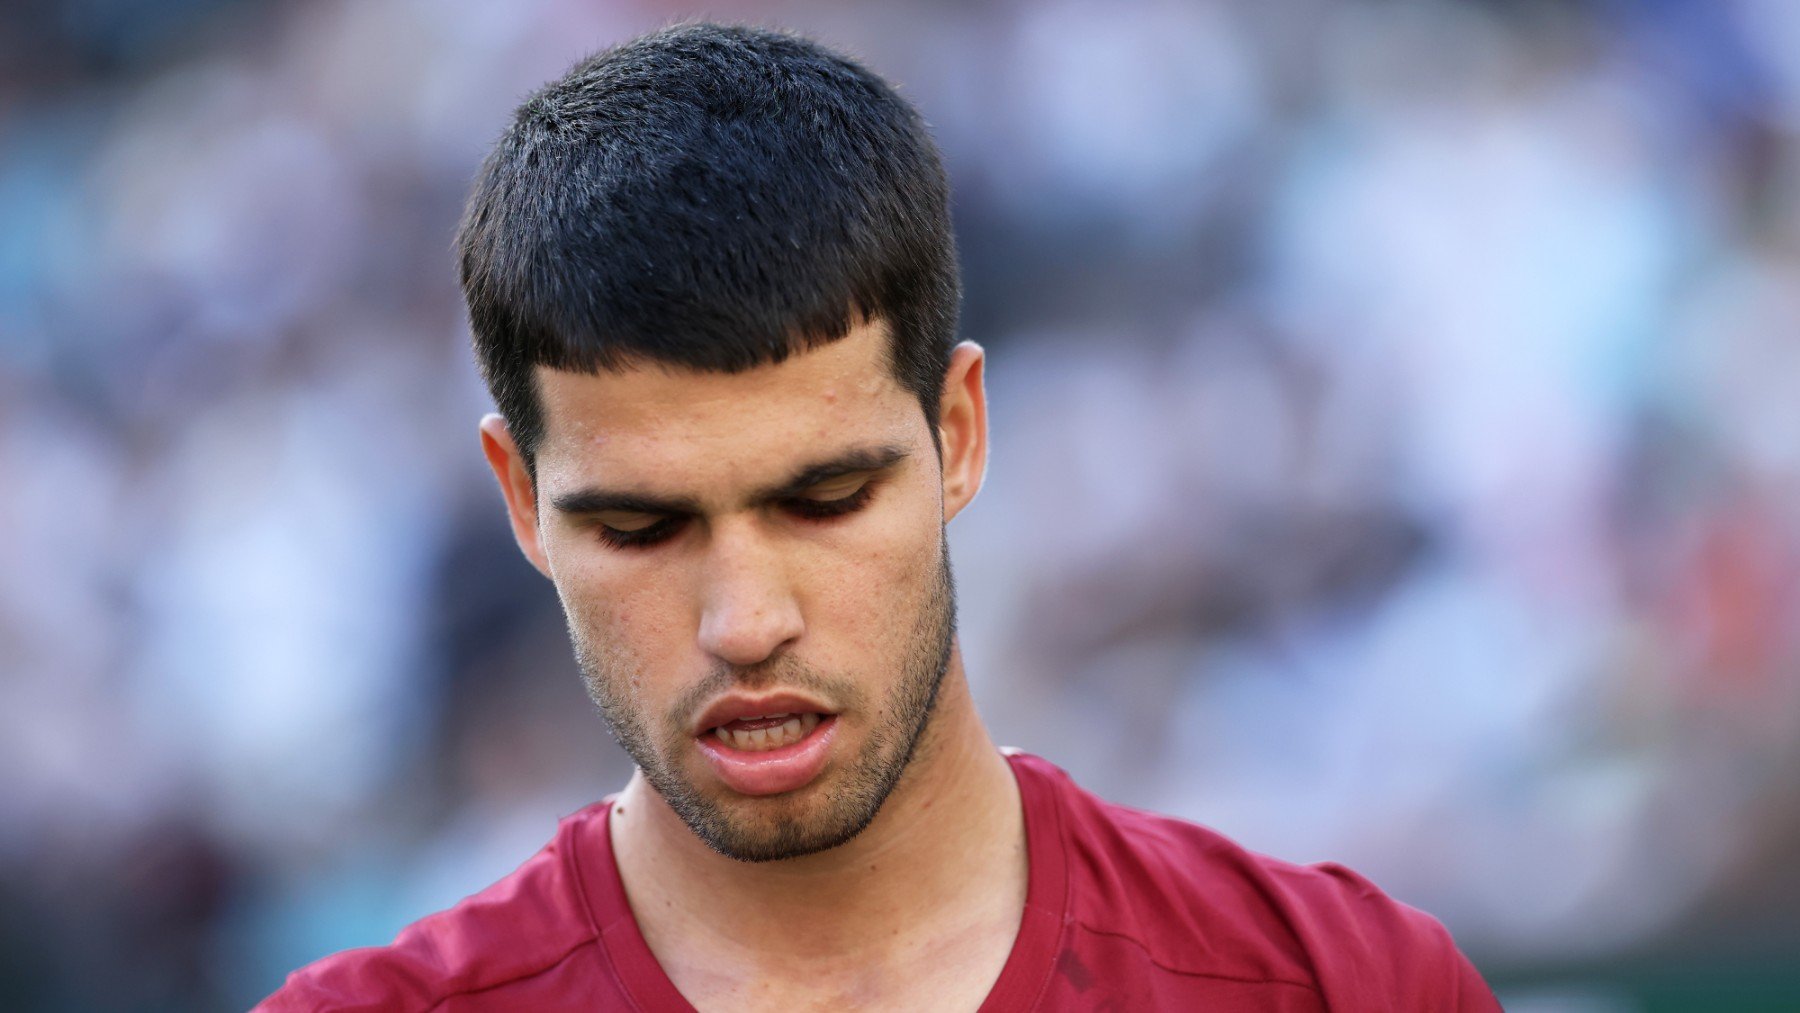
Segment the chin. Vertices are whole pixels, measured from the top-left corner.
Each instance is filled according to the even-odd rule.
[[[708,812],[680,815],[699,839],[718,854],[743,862],[764,862],[795,858],[826,851],[844,844],[862,832],[872,820],[874,813],[847,812],[818,784],[783,796],[759,798],[733,797],[708,807]]]
[[[710,775],[702,763],[700,770],[686,770],[670,779],[668,767],[657,770],[641,766],[650,785],[703,843],[719,854],[742,862],[767,862],[806,856],[836,848],[855,838],[873,822],[891,787],[886,777],[869,777],[869,772],[833,767],[812,783],[790,792],[766,796],[745,796],[719,786],[702,787]]]

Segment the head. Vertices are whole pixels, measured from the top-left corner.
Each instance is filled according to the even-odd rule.
[[[534,383],[536,366],[587,373],[646,361],[730,374],[770,363],[845,336],[856,320],[881,319],[890,330],[889,369],[932,420],[957,326],[960,282],[941,159],[917,112],[885,82],[849,59],[796,36],[742,27],[688,23],[600,52],[524,101],[481,169],[457,239],[460,268],[480,369],[530,470],[544,429],[543,407]]]
[[[747,861],[795,856],[838,845],[869,825],[926,737],[952,653],[955,609],[943,525],[975,496],[986,460],[981,350],[953,343],[959,288],[942,165],[916,113],[878,77],[805,39],[751,29],[685,24],[598,54],[527,100],[483,167],[459,236],[462,275],[481,367],[501,413],[483,420],[482,437],[524,554],[556,584],[587,685],[615,734],[665,801],[715,850]]]

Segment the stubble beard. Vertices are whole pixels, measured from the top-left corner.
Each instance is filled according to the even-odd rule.
[[[630,662],[597,649],[570,615],[570,634],[585,683],[613,735],[659,795],[702,842],[723,856],[750,863],[799,857],[840,846],[866,830],[901,779],[925,737],[951,657],[955,632],[955,593],[946,540],[941,540],[938,566],[907,641],[900,679],[873,710],[860,679],[819,674],[784,654],[767,666],[716,669],[683,696],[664,719],[661,749],[644,716],[629,706],[619,688],[631,679]],[[670,759],[693,747],[684,724],[700,703],[733,685],[778,687],[812,692],[851,713],[885,716],[870,731],[861,753],[844,768],[827,773],[831,783],[810,785],[799,793],[808,796],[823,792],[823,798],[720,799],[705,792]]]

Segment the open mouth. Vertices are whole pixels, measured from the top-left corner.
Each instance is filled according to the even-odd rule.
[[[714,728],[711,733],[721,744],[733,749],[746,752],[762,752],[776,750],[799,742],[812,733],[827,716],[817,713],[785,713],[736,719]]]
[[[838,721],[837,715],[813,711],[788,711],[736,718],[711,727],[696,737],[699,750],[720,780],[731,789],[743,795],[762,796],[798,790],[813,782],[824,771],[830,756]]]

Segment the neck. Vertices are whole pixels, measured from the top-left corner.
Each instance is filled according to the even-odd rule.
[[[704,952],[715,959],[761,967],[840,963],[849,957],[875,961],[914,944],[928,931],[958,931],[945,919],[1019,920],[1026,889],[1024,827],[1016,780],[976,715],[957,650],[946,673],[934,713],[910,764],[870,826],[838,848],[792,859],[750,864],[721,856],[703,844],[640,775],[635,775],[614,806],[611,831],[620,872],[641,931],[666,970],[684,954]]]

